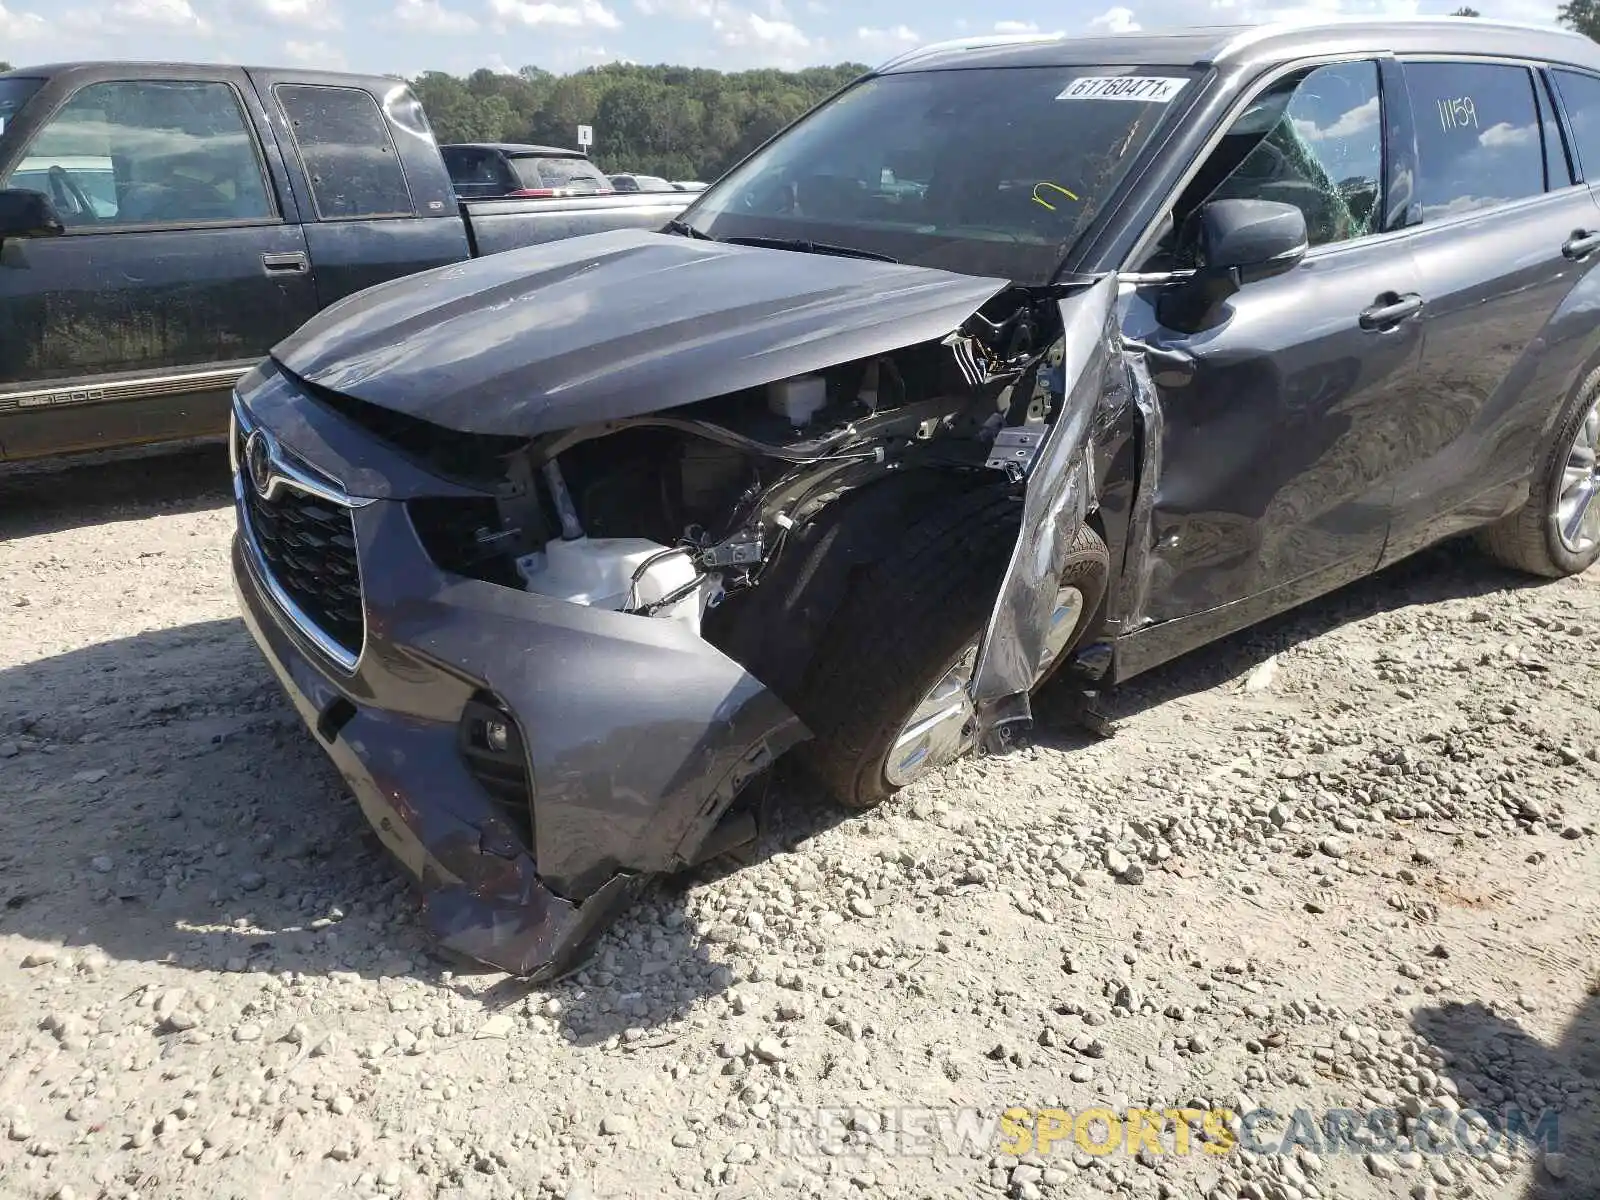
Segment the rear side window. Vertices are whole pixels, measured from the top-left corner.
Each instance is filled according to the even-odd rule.
[[[1419,161],[1418,196],[1425,221],[1481,210],[1539,194],[1544,191],[1545,159],[1531,72],[1520,66],[1443,62],[1413,62],[1404,67],[1415,120]]]
[[[277,99],[291,127],[311,187],[319,218],[330,220],[414,215],[414,208],[401,163],[383,115],[375,99],[365,91],[352,88],[303,85],[281,85],[276,88]]]
[[[1552,72],[1569,120],[1578,162],[1589,182],[1600,181],[1600,78],[1578,72],[1559,70]]]
[[[458,187],[467,186],[479,189],[505,189],[508,185],[503,173],[500,156],[498,152],[466,147],[451,147],[443,149],[443,155],[452,183]]]
[[[513,160],[513,166],[521,181],[520,187],[531,189],[568,189],[590,192],[606,190],[610,184],[594,165],[586,159],[553,157],[525,157]]]

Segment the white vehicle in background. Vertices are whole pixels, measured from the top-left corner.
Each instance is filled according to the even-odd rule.
[[[51,197],[58,206],[72,208],[71,196],[65,193],[58,172],[66,172],[72,181],[80,186],[92,205],[96,219],[110,218],[117,214],[116,184],[112,160],[107,156],[54,156],[24,158],[12,174],[9,187],[39,192]]]
[[[698,193],[705,190],[708,186],[705,182],[695,181],[672,181],[672,187],[676,190],[684,192]]]

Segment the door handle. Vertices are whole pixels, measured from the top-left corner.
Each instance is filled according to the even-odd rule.
[[[310,268],[308,256],[303,252],[288,252],[286,253],[262,253],[261,260],[264,272],[269,275],[284,274],[307,274]]]
[[[1600,232],[1593,232],[1579,229],[1573,232],[1572,236],[1562,245],[1562,254],[1571,261],[1581,261],[1600,247]]]
[[[1422,310],[1425,300],[1417,293],[1400,294],[1387,293],[1377,297],[1375,303],[1361,312],[1358,319],[1361,329],[1372,331],[1380,331],[1392,329],[1408,317]]]

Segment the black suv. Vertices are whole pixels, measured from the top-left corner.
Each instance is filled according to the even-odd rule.
[[[1469,530],[1496,560],[1550,578],[1585,571],[1599,555],[1600,211],[1588,175],[1600,175],[1600,48],[1574,34],[1447,18],[1117,37],[969,41],[912,52],[859,80],[756,151],[659,233],[614,232],[536,247],[376,287],[312,321],[237,389],[234,439],[240,516],[233,566],[248,624],[388,844],[423,881],[428,923],[449,947],[521,974],[560,970],[645,877],[698,861],[751,836],[750,783],[785,755],[801,760],[847,805],[869,806],[969,750],[1004,751],[1028,729],[1031,695],[1054,675],[1104,687]]]

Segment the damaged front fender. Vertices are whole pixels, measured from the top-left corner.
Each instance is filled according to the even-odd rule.
[[[1050,422],[1040,430],[1042,439],[1030,463],[1019,467],[1026,482],[1024,510],[1017,540],[984,634],[971,689],[982,741],[989,750],[1003,750],[1032,718],[1029,694],[1045,657],[1045,638],[1059,580],[1076,531],[1096,505],[1092,434],[1101,415],[1115,412],[1130,399],[1133,384],[1124,357],[1117,305],[1116,276],[1108,276],[1059,302],[1061,333],[1060,391]]]

